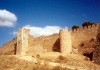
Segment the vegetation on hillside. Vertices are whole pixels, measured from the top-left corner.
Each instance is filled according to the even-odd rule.
[[[19,56],[21,55],[17,56],[10,56],[4,55],[0,56],[0,69],[3,70],[78,70],[82,69],[89,70],[93,69],[97,70],[100,69],[100,67],[97,65],[92,63],[92,62],[85,60],[85,57],[81,55],[74,54],[68,55],[62,55],[58,53],[47,53],[49,54],[45,53],[41,53],[39,54],[35,54],[31,56]],[[35,60],[34,61],[35,57],[37,62],[34,62]],[[31,58],[26,58],[29,57]],[[79,57],[81,58],[78,58]]]

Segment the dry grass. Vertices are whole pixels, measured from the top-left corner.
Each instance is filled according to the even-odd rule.
[[[66,66],[70,68],[71,67],[75,69],[84,68],[86,68],[90,70],[93,69],[91,70],[96,70],[100,69],[100,67],[97,65],[88,60],[85,56],[78,54],[62,55],[63,54],[59,53],[54,52],[56,53],[50,52],[46,52],[48,53],[41,53],[33,54],[34,57],[39,59],[42,60],[48,61],[52,62],[59,63],[62,65],[62,63],[65,67]],[[86,61],[86,59],[87,59],[87,60]]]
[[[0,56],[0,70],[11,70],[9,69],[16,70],[28,70],[26,69],[31,70],[32,70],[33,64],[33,63],[26,61],[17,59],[15,56],[11,56],[3,55],[5,56]]]
[[[0,56],[0,70],[12,70],[10,69],[15,70],[80,70],[82,69],[87,70],[99,70],[100,68],[99,66],[89,61],[84,60],[85,57],[81,55],[74,54],[68,55],[63,55],[59,53],[54,53],[48,52],[50,53],[40,53],[31,55],[30,58],[36,58],[37,60],[37,62],[29,61],[21,59],[18,59],[23,57],[25,56],[19,56],[21,55],[17,56],[10,56],[4,55]],[[53,66],[54,63],[56,66]],[[44,61],[43,63],[42,65],[42,61]],[[51,62],[51,66],[50,64]],[[58,66],[57,64],[58,62]],[[25,57],[26,59],[26,56]]]
[[[49,65],[48,66],[48,62],[46,62],[42,65],[41,66],[39,59],[37,63],[27,61],[23,60],[20,59],[20,60],[14,56],[10,56],[4,55],[5,56],[0,56],[0,70],[64,70],[62,67],[62,69],[58,69],[58,66],[57,67],[53,67]],[[18,55],[18,57],[19,57],[19,56]],[[60,68],[60,65],[59,67]],[[67,69],[66,68],[66,70],[67,70]]]

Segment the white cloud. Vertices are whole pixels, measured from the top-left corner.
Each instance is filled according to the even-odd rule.
[[[22,28],[25,28],[30,29],[30,34],[35,37],[38,37],[43,35],[46,36],[51,35],[55,33],[59,33],[59,30],[62,29],[60,26],[51,26],[39,27],[28,25],[27,25]],[[66,28],[67,28],[67,27],[66,26]]]
[[[17,35],[17,31],[14,31],[12,34],[16,36]]]
[[[32,35],[34,37],[44,36],[42,35],[46,36],[51,35],[55,33],[59,33],[59,30],[62,29],[69,29],[67,27],[63,28],[59,26],[51,26],[39,27],[28,25],[24,26],[23,27],[23,28],[30,29],[30,35]],[[17,31],[14,31],[10,34],[13,34],[15,37],[17,35]]]
[[[16,38],[17,34],[17,31],[15,29],[14,31],[9,33],[10,35],[14,35]]]
[[[5,10],[0,10],[0,26],[13,27],[15,24],[17,20],[17,16],[16,18],[15,14],[12,13],[4,9]]]

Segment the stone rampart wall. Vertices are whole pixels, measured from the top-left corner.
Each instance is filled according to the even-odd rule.
[[[28,48],[29,48],[28,52],[32,51],[33,52],[40,52],[38,51],[45,52],[54,52],[52,51],[59,52],[61,50],[60,45],[60,37],[59,36],[61,35],[57,34],[52,34],[54,35],[47,36],[43,36],[35,38],[31,36],[29,36],[29,40],[26,36],[26,39],[28,39],[27,43],[28,41]],[[70,30],[69,30],[63,34],[66,35],[63,37],[68,37],[69,38],[70,36],[67,36],[67,32],[69,34],[70,32],[71,37],[70,39],[67,40],[67,44],[66,45],[68,44],[69,46],[68,42],[71,42],[70,46],[75,47],[73,48],[78,48],[80,45],[81,44],[92,39],[96,39],[97,33],[98,33],[98,29],[100,25],[100,24],[95,24],[97,25],[88,26],[88,29],[87,27],[81,28],[76,29],[78,30],[72,30],[74,31]],[[15,46],[16,48],[16,42],[19,40],[20,42],[21,39],[19,35],[19,39],[18,39],[13,40],[2,47],[6,47],[9,46],[9,48],[13,47],[13,52],[14,54],[16,50]],[[68,50],[67,48],[66,51]]]
[[[30,42],[30,48],[32,48],[28,51],[32,50],[33,47],[33,53],[35,51],[36,52],[41,51],[43,49],[43,53],[44,52],[49,52],[56,51],[60,51],[60,47],[59,34],[52,34],[54,35],[47,36],[43,36],[36,38],[30,39],[29,44]],[[38,48],[39,49],[36,48],[37,46]],[[30,38],[32,38],[31,36]],[[41,50],[39,50],[40,48]],[[41,48],[42,48],[42,49],[41,49]]]
[[[97,33],[98,33],[98,29],[100,25],[100,24],[95,24],[97,25],[88,26],[88,29],[87,27],[81,28],[80,28],[76,30],[71,31],[72,45],[72,47],[76,48],[80,46],[82,44],[84,44],[84,42],[89,41],[92,39],[96,39]]]
[[[17,38],[14,38],[13,40],[6,43],[1,47],[0,48],[0,55],[12,55],[16,54],[17,41]]]
[[[77,48],[80,47],[81,44],[87,41],[90,41],[91,39],[96,39],[97,33],[98,33],[98,28],[99,28],[100,24],[92,25],[92,26],[84,27],[84,28],[79,28],[77,30],[74,30],[72,31],[72,30],[68,30],[68,31],[62,31],[62,33],[61,33],[62,35],[59,35],[59,34],[54,34],[49,36],[40,36],[41,37],[33,38],[33,37],[30,37],[31,39],[29,39],[31,41],[29,43],[32,51],[32,48],[35,50],[34,48],[38,47],[37,53],[38,51],[41,51],[41,50],[39,50],[39,47],[42,47],[42,49],[43,51],[52,52],[52,51],[61,51],[61,48],[60,47],[61,47],[61,43],[60,42],[62,42],[62,45],[64,45],[63,42],[65,42],[65,45],[67,45],[64,47],[69,46],[69,48],[67,47],[67,49],[65,49],[66,51],[69,50],[69,48],[70,48],[71,51],[71,48],[70,47]],[[62,39],[60,39],[60,37],[59,36],[62,36]],[[63,38],[68,40],[66,40],[64,41]],[[59,40],[63,40],[63,42]],[[69,35],[71,35],[69,36]],[[70,38],[70,37],[72,37]],[[40,46],[38,47],[38,46]],[[63,47],[62,48],[63,48]],[[40,49],[41,49],[41,48]]]

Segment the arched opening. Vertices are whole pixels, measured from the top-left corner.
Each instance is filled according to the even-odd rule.
[[[93,58],[93,52],[90,53],[84,53],[83,55],[89,58],[91,62]]]

